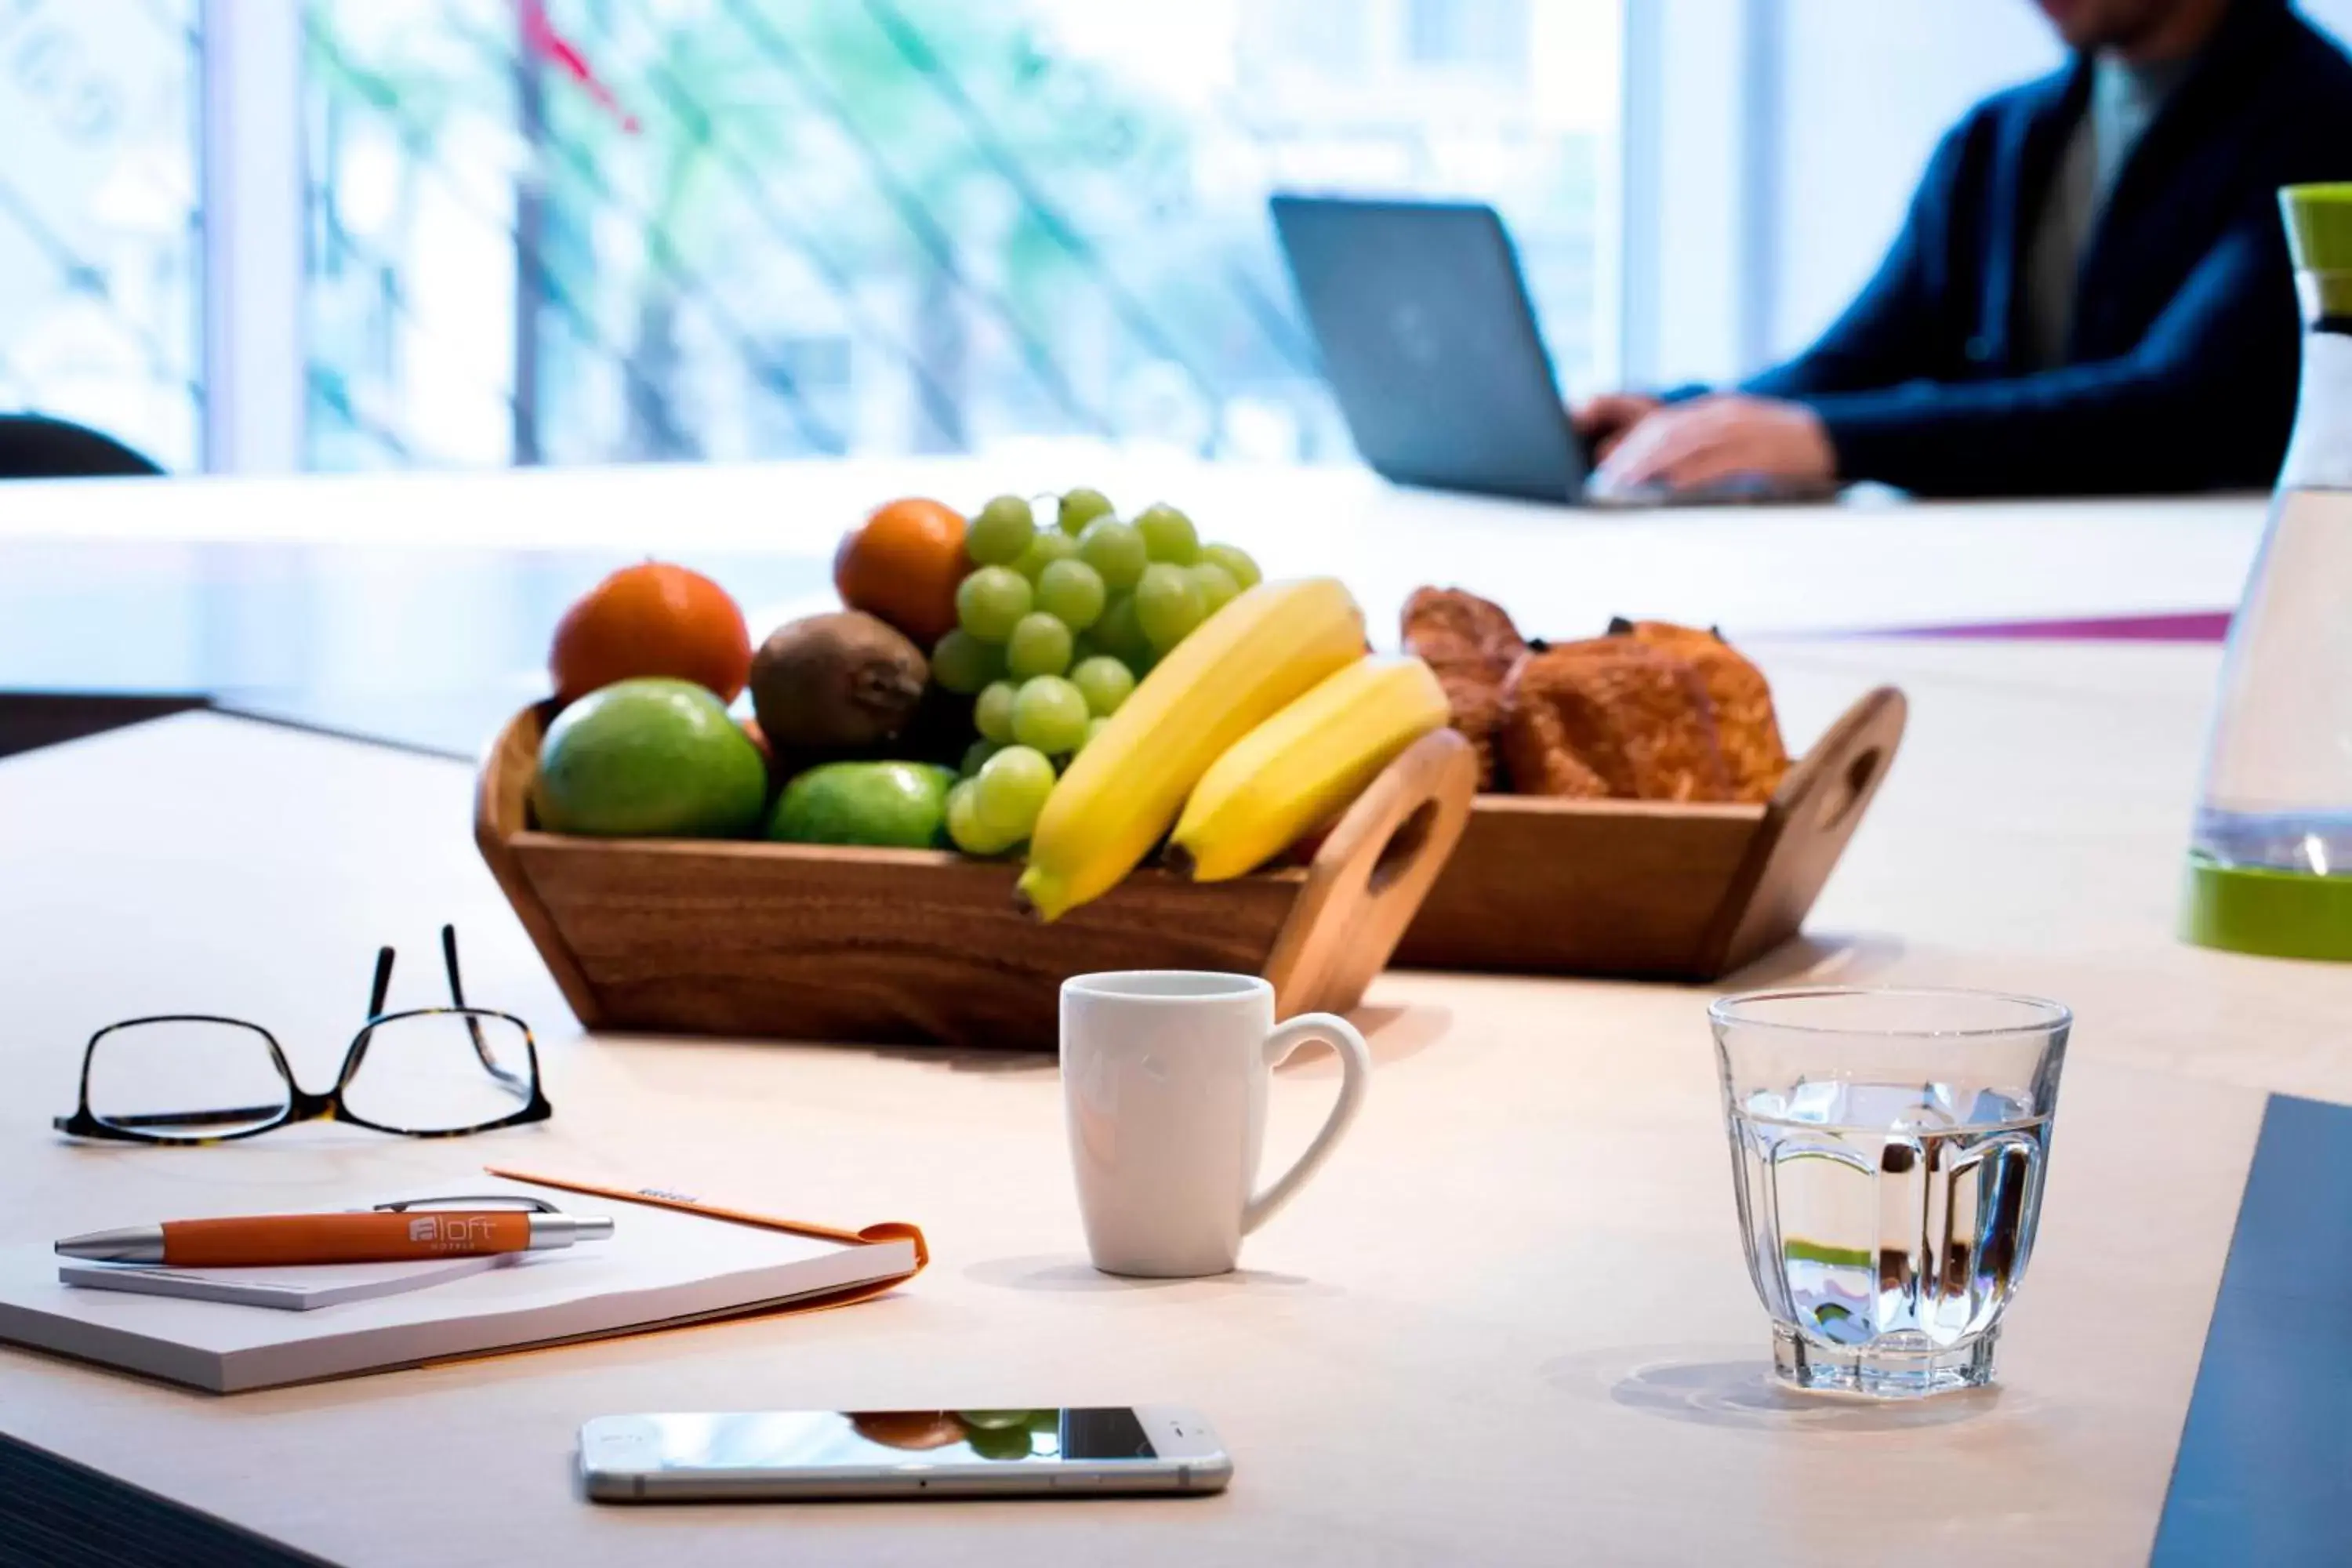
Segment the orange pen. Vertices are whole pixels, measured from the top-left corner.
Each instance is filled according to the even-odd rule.
[[[518,1209],[451,1209],[249,1216],[175,1221],[91,1233],[56,1242],[57,1253],[78,1259],[182,1267],[281,1266],[401,1261],[555,1248],[611,1237],[613,1219]]]

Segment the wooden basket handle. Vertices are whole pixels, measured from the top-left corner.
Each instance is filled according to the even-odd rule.
[[[532,886],[514,851],[510,839],[530,826],[529,803],[541,739],[551,704],[537,704],[519,711],[492,742],[478,772],[475,812],[475,844],[583,1027],[593,1029],[601,1023],[602,1008],[592,985]]]
[[[1893,763],[1906,727],[1908,703],[1900,689],[1881,687],[1865,694],[1834,722],[1812,749],[1790,770],[1774,795],[1701,948],[1695,972],[1706,979],[1741,966],[1796,934]]]
[[[1345,1012],[1358,1004],[1370,983],[1383,969],[1465,828],[1476,786],[1477,763],[1470,743],[1450,728],[1423,737],[1397,756],[1349,807],[1318,849],[1268,960],[1265,976],[1275,986],[1277,1018],[1309,1011]]]

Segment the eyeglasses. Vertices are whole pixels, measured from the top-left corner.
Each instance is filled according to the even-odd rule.
[[[535,1041],[527,1024],[511,1015],[465,1005],[453,926],[440,932],[452,1005],[384,1013],[395,953],[388,945],[379,951],[368,1014],[350,1045],[332,1089],[320,1095],[300,1089],[275,1037],[249,1021],[202,1015],[168,1015],[126,1020],[98,1031],[86,1047],[78,1110],[52,1123],[70,1136],[151,1143],[199,1145],[247,1138],[304,1121],[332,1120],[410,1137],[457,1136],[547,1120],[552,1109],[541,1089]]]

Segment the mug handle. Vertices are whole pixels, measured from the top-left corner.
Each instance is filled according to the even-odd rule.
[[[1345,1020],[1328,1013],[1309,1013],[1281,1025],[1267,1037],[1261,1049],[1268,1070],[1277,1067],[1308,1041],[1321,1039],[1337,1049],[1343,1071],[1338,1098],[1323,1126],[1290,1169],[1245,1205],[1241,1221],[1242,1234],[1251,1234],[1289,1201],[1323,1163],[1360,1112],[1372,1069],[1369,1050],[1361,1035]]]

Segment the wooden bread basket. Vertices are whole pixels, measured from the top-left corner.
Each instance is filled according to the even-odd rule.
[[[528,805],[547,712],[543,704],[520,712],[495,741],[478,775],[477,845],[582,1025],[593,1029],[844,1041],[1054,1048],[1061,981],[1079,973],[1149,967],[1261,973],[1275,985],[1277,1016],[1351,1008],[1384,965],[1463,832],[1475,787],[1475,754],[1451,730],[1426,736],[1400,755],[1345,813],[1307,864],[1201,885],[1147,867],[1108,894],[1047,926],[1014,910],[1015,865],[930,851],[688,839],[614,839],[557,836],[534,829]]]
[[[1399,966],[1708,981],[1738,968],[1795,936],[1894,760],[1905,726],[1907,707],[1900,690],[1881,687],[1859,700],[1789,772],[1772,799],[1765,805],[1696,805],[1479,795],[1465,832],[1394,956]]]

